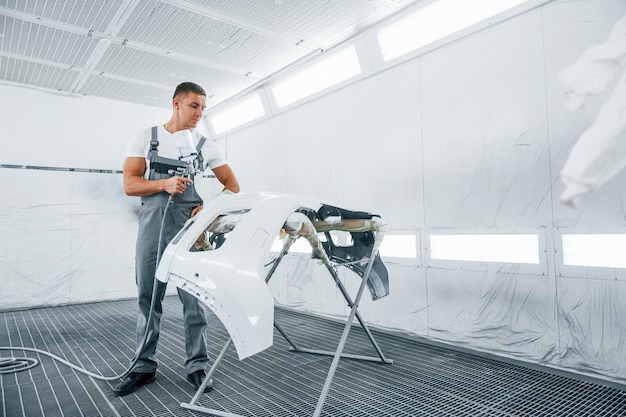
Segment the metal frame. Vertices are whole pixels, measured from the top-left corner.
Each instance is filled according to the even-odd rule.
[[[350,296],[333,268],[327,264],[327,268],[351,309],[335,353],[327,351],[299,347],[274,320],[274,326],[291,346],[290,350],[297,352],[334,356],[314,412],[313,417],[320,416],[337,368],[342,357],[359,360],[371,361],[389,364],[393,363],[393,360],[387,359],[364,322],[358,310],[358,306],[364,291],[373,264],[378,251],[376,244],[372,250],[362,281],[354,300],[351,300]],[[342,354],[355,316],[360,323],[378,354],[378,358],[358,355]],[[222,417],[247,417],[240,415],[195,405],[205,389],[208,382],[215,372],[233,340],[229,337],[210,369],[203,383],[198,389],[189,403],[180,403],[181,407],[200,412]],[[288,241],[265,278],[266,284],[270,280],[278,265],[288,252],[291,242]]]
[[[350,308],[356,310],[351,320],[347,320],[350,325],[355,316],[371,342],[378,355],[378,358],[366,356],[346,354],[342,354],[342,357],[353,359],[387,363],[390,364],[394,362],[386,358],[365,323],[360,314],[355,306],[358,306],[362,295],[359,291],[354,303],[351,299],[347,290],[339,278],[336,272],[330,265],[326,265],[328,270]],[[274,326],[291,346],[290,350],[297,352],[334,356],[337,352],[326,351],[301,347],[292,339],[285,332],[274,319]],[[288,252],[288,248],[283,248],[279,256],[275,261],[266,278],[266,282],[269,282],[279,263]],[[362,285],[367,283],[367,278],[374,261],[376,253],[373,253],[368,263],[366,274],[362,280]]]

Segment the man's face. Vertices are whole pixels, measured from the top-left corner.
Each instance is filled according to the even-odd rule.
[[[177,97],[173,100],[175,109],[180,123],[181,123],[183,128],[191,129],[196,127],[202,116],[202,112],[206,107],[206,97],[189,91],[188,93]]]

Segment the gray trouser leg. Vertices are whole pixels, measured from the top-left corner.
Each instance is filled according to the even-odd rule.
[[[136,338],[138,348],[143,340],[149,315],[156,269],[157,251],[161,226],[161,222],[165,207],[162,202],[158,201],[145,203],[142,207],[139,216],[139,231],[137,243],[136,268],[136,277],[139,299]],[[198,299],[178,288],[179,297],[183,305],[185,336],[185,347],[187,359],[184,364],[187,373],[206,368],[208,363],[207,350],[204,335],[207,324],[205,311]],[[155,372],[157,367],[156,352],[162,312],[162,302],[166,289],[166,284],[159,283],[155,309],[151,325],[149,329],[150,335],[138,356],[137,364],[132,369],[137,372]],[[189,218],[190,207],[174,203],[168,208],[162,245],[166,246],[179,230],[181,225]]]
[[[200,369],[206,369],[208,362],[207,349],[204,335],[207,327],[206,313],[203,307],[197,298],[178,288],[178,294],[183,306],[185,334],[185,346],[187,359],[184,364],[187,373],[189,374]]]
[[[160,222],[164,208],[146,205],[141,208],[139,218],[139,232],[136,250],[136,281],[138,289],[138,312],[136,332],[136,342],[138,348],[143,341],[149,316],[155,278],[157,250],[160,228]],[[161,284],[159,290],[151,325],[148,330],[151,334],[139,354],[137,362],[133,369],[137,372],[155,372],[157,367],[157,361],[155,357],[157,343],[159,338],[160,320],[162,313],[162,299],[165,293],[166,285]]]

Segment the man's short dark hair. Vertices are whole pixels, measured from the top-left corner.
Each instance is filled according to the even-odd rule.
[[[186,94],[190,92],[207,97],[204,89],[199,85],[192,82],[183,82],[176,87],[173,97],[174,98],[182,94]]]

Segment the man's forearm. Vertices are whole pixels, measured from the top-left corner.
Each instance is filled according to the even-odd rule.
[[[130,196],[138,196],[140,197],[153,195],[165,191],[165,179],[153,180],[148,180],[141,177],[133,177],[125,180],[124,185],[124,189],[126,194]]]
[[[240,188],[238,182],[235,180],[230,180],[225,183],[222,191],[228,190],[234,193],[238,193],[240,190]]]

